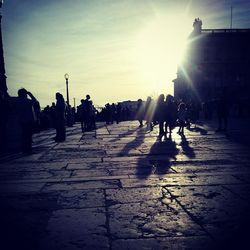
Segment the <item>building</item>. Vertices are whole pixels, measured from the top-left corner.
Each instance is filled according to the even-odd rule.
[[[1,91],[6,95],[8,95],[7,92],[6,77],[5,72],[4,55],[3,51],[2,34],[1,24],[2,18],[2,12],[1,14],[2,6],[2,1],[0,1],[0,91]]]
[[[174,97],[186,100],[196,100],[201,103],[208,102],[216,98],[217,93],[223,91],[229,95],[234,103],[248,103],[250,100],[250,29],[202,29],[202,22],[198,17],[193,24],[193,30],[188,39],[188,43],[184,62],[178,66],[177,77],[174,81]]]

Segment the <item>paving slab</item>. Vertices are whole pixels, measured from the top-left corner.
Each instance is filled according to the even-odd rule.
[[[41,236],[38,249],[65,249],[69,250],[80,249],[109,249],[109,242],[107,236],[106,237],[107,232],[105,222],[106,221],[105,210],[101,208],[95,209],[76,209],[58,210],[52,213],[47,225],[46,232]]]
[[[55,250],[60,249],[105,249],[109,250],[126,249],[231,249],[245,249],[241,247],[248,239],[250,219],[250,164],[249,146],[232,140],[229,134],[215,133],[210,124],[198,125],[195,129],[185,130],[185,137],[176,133],[178,128],[173,129],[172,137],[158,139],[158,126],[155,126],[153,131],[138,127],[137,120],[108,125],[97,122],[98,130],[82,133],[79,123],[68,129],[65,143],[54,143],[55,130],[44,131],[33,136],[34,155],[26,156],[18,153],[0,158],[0,214],[3,242],[8,244],[8,249],[42,250],[47,249]]]

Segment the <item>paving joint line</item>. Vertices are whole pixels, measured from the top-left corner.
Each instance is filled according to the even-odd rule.
[[[175,195],[173,195],[167,188],[167,193],[168,191],[171,196],[170,200],[171,199],[174,199],[177,203],[178,204],[180,205],[183,210],[191,219],[194,223],[198,224],[203,231],[214,241],[214,243],[218,242],[216,240],[207,230],[199,221],[197,217],[196,219],[196,216],[189,212],[181,202],[177,199]]]
[[[103,189],[104,196],[105,202],[105,216],[106,214],[105,226],[107,231],[107,235],[109,244],[109,250],[112,250],[112,241],[111,237],[110,222],[108,210],[108,205],[107,196],[106,189]]]

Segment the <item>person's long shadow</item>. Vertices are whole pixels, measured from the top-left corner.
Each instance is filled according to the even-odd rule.
[[[145,128],[135,128],[137,129],[133,130],[132,129],[133,133],[127,133],[124,137],[134,133],[136,131],[135,139],[130,142],[128,142],[120,152],[119,155],[121,156],[128,155],[131,150],[135,150],[143,143],[145,136],[146,131]]]
[[[182,135],[181,136],[181,142],[180,144],[182,148],[183,152],[183,154],[187,156],[189,158],[195,158],[195,156],[196,156],[193,148],[191,147],[190,147],[189,143],[186,138],[184,134]]]
[[[112,140],[110,140],[110,143],[119,141],[120,139],[131,135],[136,131],[137,131],[141,128],[138,127],[137,128],[131,129],[130,129],[126,132],[121,134],[116,138],[115,138]]]
[[[138,179],[147,179],[151,174],[155,174],[160,176],[168,173],[170,169],[172,159],[175,160],[177,155],[179,151],[176,146],[176,144],[172,139],[171,135],[167,138],[166,136],[164,141],[158,140],[151,147],[149,152],[145,158],[142,158],[138,160],[136,175]]]

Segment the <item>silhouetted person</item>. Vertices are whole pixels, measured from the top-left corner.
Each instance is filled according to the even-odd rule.
[[[81,125],[81,129],[83,133],[85,129],[85,124],[84,126],[86,113],[85,111],[84,98],[83,100],[82,98],[81,103],[79,107],[79,117]]]
[[[116,109],[116,121],[117,125],[121,120],[122,110],[121,104],[119,103],[118,103]]]
[[[72,123],[75,124],[76,118],[76,108],[74,107],[71,108],[72,116]]]
[[[105,120],[107,125],[111,122],[111,118],[112,114],[111,107],[109,103],[108,102],[105,106]]]
[[[56,105],[55,109],[56,121],[56,135],[55,140],[56,142],[60,142],[65,141],[66,137],[66,131],[65,127],[66,119],[65,115],[66,109],[66,104],[64,100],[63,95],[57,92],[56,95]]]
[[[6,150],[6,142],[7,138],[6,137],[7,127],[8,115],[10,111],[10,106],[8,101],[7,98],[1,90],[0,92],[0,154],[5,152]]]
[[[178,110],[178,121],[179,127],[178,134],[180,134],[184,135],[184,129],[186,121],[186,117],[187,113],[186,110],[186,106],[182,101],[179,105]]]
[[[124,111],[125,119],[126,120],[130,120],[131,116],[131,111],[129,107],[125,107]]]
[[[165,107],[165,103],[164,100],[165,98],[163,94],[161,94],[158,99],[155,113],[155,118],[157,122],[158,120],[159,126],[159,137],[163,136],[165,134],[163,126],[164,124]]]
[[[90,125],[90,130],[96,129],[96,110],[94,106],[92,101],[89,102],[90,105],[89,110],[90,123],[89,127]]]
[[[32,106],[33,104],[36,120],[34,126],[34,127],[33,131],[37,133],[41,132],[40,131],[40,115],[41,111],[40,104],[37,99],[33,96],[33,94],[27,91],[27,94],[30,98],[32,102]]]
[[[84,130],[86,131],[90,131],[91,129],[91,119],[90,115],[91,109],[91,104],[92,106],[90,99],[90,95],[87,94],[83,104],[84,114]]]
[[[17,107],[17,113],[19,120],[21,128],[22,142],[22,152],[26,154],[28,154],[32,153],[32,136],[34,127],[36,120],[36,118],[33,103],[34,105],[34,100],[28,99],[28,94],[31,98],[35,97],[29,92],[25,89],[23,88],[18,90]]]
[[[136,115],[137,119],[139,122],[139,127],[143,127],[143,118],[144,116],[143,103],[142,99],[138,99],[137,104],[137,108]]]
[[[116,118],[116,107],[114,103],[112,103],[111,106],[111,124],[113,124],[113,123]]]
[[[50,112],[49,110],[50,114],[51,126],[54,128],[56,128],[56,107],[55,102],[52,102],[52,104],[50,108]]]
[[[147,128],[153,130],[153,123],[152,123],[154,115],[155,109],[154,105],[153,104],[152,98],[151,97],[147,97],[147,99],[145,105],[145,117]]]
[[[177,118],[177,106],[174,100],[174,97],[170,95],[167,95],[165,103],[165,133],[169,133],[168,132],[171,134]]]
[[[40,129],[43,130],[49,129],[51,126],[50,112],[50,108],[48,104],[41,112],[40,117]]]
[[[69,105],[67,105],[66,108],[66,116],[67,126],[72,127],[73,125],[73,118],[72,107]]]

